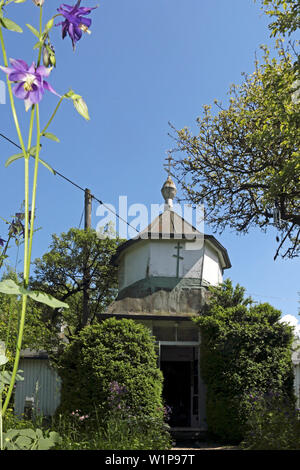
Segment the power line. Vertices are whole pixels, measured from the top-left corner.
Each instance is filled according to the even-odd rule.
[[[268,298],[287,301],[293,300],[294,299],[281,297],[276,296],[272,296],[252,293],[248,292],[248,295],[262,298]]]
[[[83,209],[80,220],[78,228],[80,229],[81,227],[82,222],[84,213],[84,209]]]
[[[91,198],[96,200],[96,201],[102,205],[109,211],[115,215],[118,219],[123,221],[124,222],[130,227],[134,229],[138,234],[140,232],[126,220],[120,216],[117,212],[113,211],[110,207],[103,203],[103,201],[98,198],[92,194],[91,193]],[[84,192],[85,192],[85,189],[64,175],[58,171],[53,168],[52,168],[54,175],[58,175],[59,176],[71,184],[78,189]],[[0,132],[0,136],[15,146],[19,149],[22,150],[22,148],[16,143],[3,134],[1,133]]]

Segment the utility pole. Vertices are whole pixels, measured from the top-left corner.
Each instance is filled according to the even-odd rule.
[[[90,190],[86,188],[85,191],[85,210],[84,227],[86,231],[89,228],[91,228],[91,215],[92,201],[91,194]]]
[[[88,324],[89,316],[89,309],[88,305],[89,301],[89,286],[90,282],[88,266],[89,254],[88,249],[89,248],[85,247],[84,252],[84,256],[83,279],[83,301],[82,324],[82,328]],[[91,216],[92,200],[90,190],[86,188],[85,191],[84,227],[85,231],[91,228]]]

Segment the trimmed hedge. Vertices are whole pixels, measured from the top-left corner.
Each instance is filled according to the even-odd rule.
[[[77,409],[84,414],[92,414],[97,410],[103,416],[110,411],[112,404],[112,385],[117,384],[122,391],[119,398],[122,404],[122,408],[126,408],[130,414],[135,415],[143,414],[145,416],[159,417],[163,416],[162,392],[163,376],[157,365],[154,339],[147,328],[131,320],[110,318],[101,323],[85,327],[80,333],[66,348],[59,360],[58,372],[62,380],[61,403],[56,413],[71,413]]]

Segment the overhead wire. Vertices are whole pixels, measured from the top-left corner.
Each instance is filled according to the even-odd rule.
[[[134,229],[138,234],[140,232],[139,231],[125,219],[120,216],[116,211],[114,211],[107,205],[101,200],[94,195],[90,194],[91,198],[98,202],[98,203],[102,205],[109,211],[115,215],[118,219],[123,221],[125,223],[130,227]],[[52,168],[54,175],[58,175],[59,176],[63,179],[71,184],[78,189],[84,192],[85,194],[86,189],[85,189],[69,178],[58,171],[56,169]],[[5,135],[1,133],[0,132],[0,137],[4,138],[6,140],[19,149],[22,150],[22,148],[16,143]]]

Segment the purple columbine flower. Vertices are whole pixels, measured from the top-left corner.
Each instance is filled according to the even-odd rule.
[[[91,11],[98,7],[80,7],[81,0],[78,0],[76,4],[72,6],[66,4],[62,4],[57,10],[65,19],[63,22],[57,24],[56,26],[62,25],[62,38],[64,39],[68,33],[72,41],[73,49],[75,49],[76,43],[82,36],[82,32],[86,32],[90,34],[89,28],[91,24],[92,20],[83,16],[84,15],[88,15]]]
[[[5,242],[5,240],[0,237],[0,246],[4,246]]]
[[[10,59],[12,67],[6,67],[0,66],[1,69],[7,74],[10,81],[18,83],[13,89],[13,92],[16,97],[24,100],[26,111],[34,104],[36,104],[40,102],[43,96],[45,89],[59,96],[48,82],[44,78],[49,76],[52,68],[47,68],[42,65],[38,67],[33,62],[31,66],[28,66],[26,62],[22,60]]]

